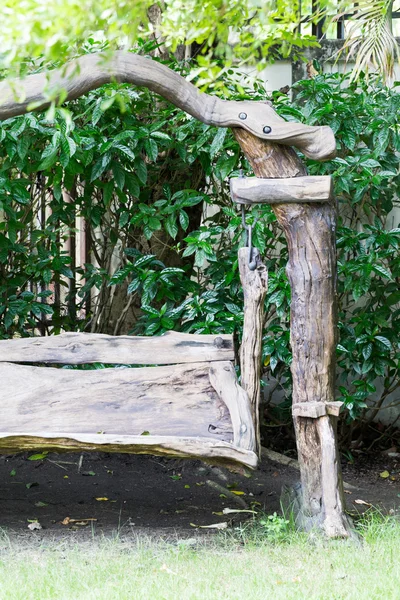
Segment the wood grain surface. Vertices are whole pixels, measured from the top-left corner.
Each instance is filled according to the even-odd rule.
[[[254,432],[248,400],[245,392],[238,384],[232,364],[228,361],[156,367],[83,370],[17,365],[10,363],[0,363],[0,377],[3,383],[1,395],[1,419],[0,448],[37,448],[50,446],[54,448],[75,449],[102,449],[109,451],[121,451],[174,455],[229,460],[255,467],[258,461],[254,451]]]
[[[24,338],[8,340],[0,340],[0,362],[48,363],[63,364],[79,364],[99,362],[113,364],[139,364],[143,365],[158,364],[190,363],[208,361],[234,360],[234,351],[233,336],[228,334],[207,335],[186,334],[172,331],[160,336],[149,337],[129,336],[113,336],[102,334],[76,333],[65,333],[55,336]]]
[[[310,126],[292,122],[285,122],[274,110],[269,103],[252,101],[227,101],[202,93],[193,85],[171,69],[152,59],[123,51],[105,55],[99,54],[87,55],[71,61],[68,65],[56,70],[30,75],[21,80],[0,82],[0,120],[23,114],[34,106],[34,111],[48,107],[50,103],[61,96],[67,100],[73,100],[107,83],[114,81],[146,87],[165,98],[175,105],[206,124],[222,127],[237,127],[245,129],[260,138],[294,146],[301,150],[307,156],[315,160],[324,160],[334,157],[336,150],[336,144],[333,132],[328,126]]]
[[[319,203],[331,201],[333,194],[333,184],[331,176],[307,176],[303,177],[265,179],[256,177],[248,178],[242,177],[230,179],[231,194],[233,201],[240,204],[247,204],[264,203],[268,204],[289,203]]]

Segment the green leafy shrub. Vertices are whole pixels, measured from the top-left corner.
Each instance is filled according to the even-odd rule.
[[[283,111],[310,124],[328,124],[334,130],[338,143],[338,158],[326,163],[309,163],[310,174],[329,174],[333,175],[338,203],[339,222],[337,243],[338,251],[338,281],[340,342],[338,346],[339,392],[351,419],[365,415],[366,401],[374,394],[374,409],[367,419],[375,417],[386,398],[400,388],[399,368],[400,364],[400,263],[399,258],[400,236],[399,196],[400,186],[398,153],[400,149],[398,117],[400,106],[400,97],[395,88],[387,88],[376,78],[349,84],[349,75],[326,74],[298,83],[295,87],[297,93],[294,107],[285,102]]]

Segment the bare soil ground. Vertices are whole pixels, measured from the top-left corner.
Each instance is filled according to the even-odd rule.
[[[299,478],[299,470],[263,459],[260,469],[250,473],[243,470],[232,472],[224,468],[208,466],[198,461],[171,460],[158,457],[83,453],[83,455],[50,453],[44,460],[29,460],[28,454],[0,457],[0,473],[2,484],[0,491],[0,527],[11,536],[37,535],[42,539],[68,536],[80,538],[103,532],[106,535],[129,532],[163,536],[169,533],[187,537],[213,531],[196,527],[226,521],[226,516],[220,515],[224,507],[241,509],[240,501],[270,514],[280,510],[280,497],[282,485],[295,483]],[[367,510],[371,506],[392,514],[400,514],[400,460],[380,455],[378,460],[359,458],[354,465],[344,464],[344,478],[346,482],[346,499],[350,513]],[[28,526],[37,520],[43,529],[32,531]],[[221,486],[236,494],[226,494],[217,486]],[[249,516],[243,513],[241,519]]]

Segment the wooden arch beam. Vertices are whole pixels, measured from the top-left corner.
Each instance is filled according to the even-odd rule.
[[[52,100],[65,96],[65,100],[73,100],[96,88],[113,81],[143,86],[162,96],[175,105],[206,124],[222,127],[241,127],[259,138],[298,148],[308,157],[317,160],[325,160],[334,157],[336,146],[333,131],[327,126],[309,126],[298,123],[284,121],[267,102],[245,101],[225,101],[217,97],[202,93],[193,85],[174,71],[152,59],[123,51],[117,51],[111,55],[93,54],[84,56],[72,61],[62,68],[28,76],[11,82],[7,80],[0,83],[0,121],[34,110],[44,109],[49,106]]]

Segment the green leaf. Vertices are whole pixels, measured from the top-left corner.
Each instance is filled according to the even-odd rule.
[[[366,360],[371,356],[373,347],[372,343],[370,343],[363,347],[362,353],[365,360]]]
[[[119,151],[130,159],[133,160],[135,159],[135,155],[132,150],[128,147],[124,145],[120,144],[114,144],[114,148],[118,149]]]
[[[119,219],[119,227],[122,228],[129,222],[130,218],[130,213],[126,211],[124,212],[122,212]]]
[[[103,202],[106,207],[108,207],[109,206],[113,195],[114,189],[114,183],[113,181],[109,181],[104,185],[103,192]]]
[[[25,136],[20,137],[17,144],[17,150],[18,156],[22,159],[24,159],[27,153],[30,143],[30,139],[27,135],[23,135]]]
[[[386,278],[391,279],[392,279],[391,273],[386,269],[380,265],[375,264],[372,266],[372,270]]]
[[[378,167],[382,166],[380,164],[377,160],[370,158],[360,162],[360,165],[365,167],[372,168]]]
[[[210,147],[210,151],[209,151],[211,156],[214,157],[217,153],[222,147],[227,133],[227,129],[225,128],[220,128],[214,138],[212,142]]]
[[[45,451],[41,453],[34,454],[28,457],[28,460],[33,461],[46,459],[48,452],[46,451]]]
[[[178,233],[178,227],[176,221],[176,215],[170,215],[166,220],[164,223],[165,228],[168,234],[174,239],[175,239]]]
[[[391,342],[385,337],[383,336],[375,336],[375,339],[388,349],[391,350],[392,346]]]
[[[106,167],[103,162],[103,158],[99,158],[94,164],[92,168],[90,180],[90,182],[92,182],[100,177],[104,171]]]
[[[273,373],[275,369],[279,361],[279,360],[276,355],[272,355],[270,358],[270,362],[269,365],[271,369],[271,370]]]
[[[151,137],[162,140],[167,141],[171,141],[171,137],[165,133],[160,131],[155,131],[151,133]]]
[[[154,231],[157,230],[161,229],[161,224],[160,220],[156,217],[149,217],[148,221],[148,225],[150,229]]]
[[[125,170],[118,163],[114,162],[113,161],[111,169],[112,168],[114,179],[119,189],[121,190],[124,188],[125,180]]]
[[[158,155],[158,147],[156,142],[152,139],[149,139],[145,140],[144,145],[146,152],[148,156],[151,161],[156,162]]]
[[[141,183],[144,185],[147,183],[147,167],[144,161],[140,159],[136,159],[135,162],[135,170],[138,177]]]
[[[179,212],[179,221],[182,228],[185,232],[188,229],[189,225],[189,218],[186,212],[182,210],[182,211]]]
[[[42,156],[42,160],[37,168],[39,172],[40,171],[43,171],[48,169],[52,166],[54,165],[57,160],[58,156],[58,149],[57,147],[49,146],[49,150],[44,152]]]
[[[140,192],[140,185],[138,180],[137,177],[133,174],[129,172],[125,172],[125,185],[131,195],[137,198],[139,198]]]
[[[400,290],[399,292],[395,292],[391,294],[388,295],[386,299],[386,305],[388,306],[392,306],[398,304],[400,301]]]

